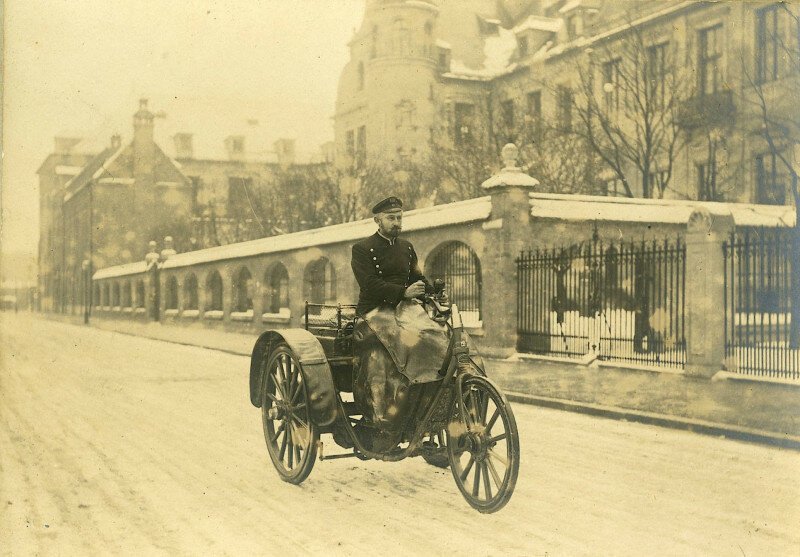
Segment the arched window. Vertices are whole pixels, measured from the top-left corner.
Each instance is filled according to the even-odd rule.
[[[277,263],[266,272],[264,277],[265,297],[265,311],[274,314],[280,313],[282,308],[289,308],[288,283],[289,280],[287,268],[281,263]]]
[[[446,291],[451,301],[457,305],[466,324],[477,324],[481,319],[481,311],[480,307],[482,282],[480,263],[478,257],[470,247],[462,242],[455,241],[440,245],[427,257],[425,268],[425,274],[429,280],[443,279],[446,284]]]
[[[196,277],[192,272],[186,276],[184,284],[184,309],[194,310],[198,310],[198,285]]]
[[[103,285],[102,298],[102,305],[106,307],[110,305],[110,285],[107,283]]]
[[[122,295],[122,306],[126,308],[132,307],[131,284],[131,280],[126,280],[123,286]]]
[[[145,308],[145,286],[143,280],[138,280],[136,284],[136,308]]]
[[[176,277],[170,276],[167,280],[166,284],[165,301],[165,309],[171,309],[178,310],[178,285]]]
[[[335,271],[333,266],[327,258],[322,257],[306,265],[304,276],[304,296],[306,300],[312,303],[323,303],[334,302],[336,299],[336,288]]]
[[[118,282],[114,282],[112,286],[112,307],[120,307],[120,285]]]
[[[218,271],[212,271],[209,275],[206,282],[207,299],[208,301],[205,309],[208,311],[221,311],[223,308],[223,283],[222,278]]]
[[[358,69],[358,88],[359,90],[363,90],[364,86],[365,72],[365,70],[363,62],[359,62]]]
[[[252,275],[246,267],[242,267],[235,276],[233,283],[233,311],[238,312],[245,312],[253,309],[252,294]]]

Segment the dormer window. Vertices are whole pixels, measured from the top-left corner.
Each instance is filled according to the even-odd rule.
[[[566,26],[568,39],[575,39],[578,35],[578,14],[571,14],[566,19]]]
[[[518,41],[518,45],[520,57],[527,56],[529,48],[528,37],[524,36],[523,37],[519,37]]]

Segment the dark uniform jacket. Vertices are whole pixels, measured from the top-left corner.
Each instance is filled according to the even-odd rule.
[[[398,237],[392,243],[377,233],[355,244],[352,249],[351,266],[360,288],[357,314],[362,315],[379,306],[394,307],[403,299],[406,288],[418,280],[427,281],[419,268],[417,255],[411,243]]]

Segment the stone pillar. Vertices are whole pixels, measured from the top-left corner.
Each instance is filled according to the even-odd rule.
[[[529,244],[531,210],[529,194],[540,182],[525,173],[517,166],[518,150],[513,143],[503,147],[501,155],[504,162],[504,168],[483,183],[482,187],[491,195],[492,207],[490,219],[483,225],[486,239],[486,247],[481,265],[482,275],[482,298],[481,303],[482,319],[487,325],[481,346],[485,354],[497,356],[507,356],[516,351],[517,333],[517,298],[516,259],[521,251]]]
[[[688,221],[686,240],[686,331],[687,353],[686,374],[708,379],[721,370],[725,353],[724,338],[725,325],[724,318],[724,258],[722,245],[734,228],[733,216],[728,212],[712,213],[703,207],[694,210]]]

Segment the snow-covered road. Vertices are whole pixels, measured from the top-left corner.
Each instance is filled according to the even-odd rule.
[[[515,404],[523,457],[517,489],[508,506],[495,515],[481,516],[463,501],[448,470],[434,469],[417,458],[398,463],[362,462],[350,459],[317,463],[309,479],[299,488],[279,481],[264,448],[259,412],[248,401],[248,360],[243,357],[21,316],[2,314],[0,324],[0,555],[295,555],[299,554],[354,555],[790,555],[800,551],[800,453],[692,434]]]

